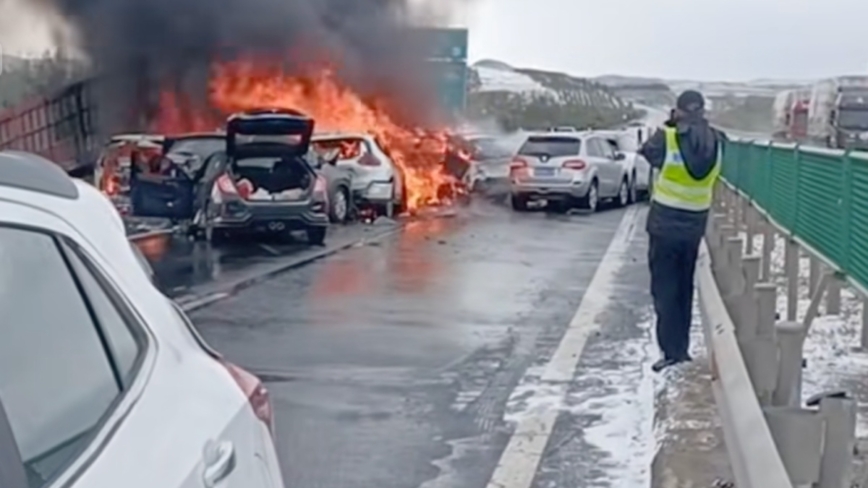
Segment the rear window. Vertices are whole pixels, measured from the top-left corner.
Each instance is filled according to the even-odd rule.
[[[581,147],[581,140],[573,137],[541,136],[543,137],[530,137],[520,148],[518,154],[529,156],[536,156],[545,155],[549,157],[558,157],[579,155]]]
[[[338,151],[339,159],[344,160],[356,159],[366,152],[364,141],[359,138],[342,138],[340,139],[328,139],[313,141],[311,145],[315,152],[322,157],[329,157],[334,151]]]
[[[512,156],[512,150],[503,143],[497,139],[493,138],[486,138],[484,139],[479,139],[471,140],[470,143],[473,148],[473,155],[478,159],[482,160],[491,159],[506,158]]]
[[[186,153],[196,155],[204,159],[217,152],[224,150],[226,145],[225,139],[221,138],[192,138],[188,139],[181,139],[177,140],[170,145],[168,152],[173,153]]]

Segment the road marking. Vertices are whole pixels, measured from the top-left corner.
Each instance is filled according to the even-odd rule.
[[[540,380],[547,384],[563,384],[561,404],[566,400],[567,386],[572,380],[589,336],[601,326],[596,320],[613,300],[612,296],[615,273],[622,267],[628,246],[636,231],[640,206],[631,206],[625,213],[584,294],[578,308],[556,350],[546,365]],[[556,407],[522,417],[505,448],[488,484],[487,488],[529,488],[532,484],[539,464],[560,411]]]
[[[266,244],[260,243],[259,246],[261,248],[267,252],[275,256],[279,256],[282,254],[277,249],[271,246]]]

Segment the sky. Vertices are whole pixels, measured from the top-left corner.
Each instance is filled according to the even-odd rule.
[[[473,5],[464,10],[458,23],[470,28],[470,60],[494,58],[516,66],[562,71],[579,76],[615,74],[697,80],[812,79],[838,75],[868,73],[868,0],[462,0]],[[9,0],[0,0],[0,45],[5,52],[40,52],[52,46],[45,21],[32,14],[3,11]]]
[[[868,74],[868,0],[479,0],[466,24],[470,29],[470,54],[472,59],[494,58],[519,67],[531,67],[562,71],[579,76],[618,74],[697,80],[745,80],[762,78],[810,79],[846,74]]]

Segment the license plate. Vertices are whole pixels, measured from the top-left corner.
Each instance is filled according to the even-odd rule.
[[[555,168],[535,168],[534,171],[534,175],[540,177],[550,177],[555,175]]]

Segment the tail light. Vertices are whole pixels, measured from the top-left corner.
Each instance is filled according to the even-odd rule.
[[[514,158],[510,163],[510,170],[520,169],[527,168],[529,163],[525,160],[521,158]]]
[[[315,194],[323,195],[327,194],[327,183],[326,179],[322,176],[318,175],[315,181],[314,190],[313,190]]]
[[[224,174],[219,177],[216,181],[216,185],[221,194],[226,195],[239,195],[238,189],[232,180],[228,175]]]
[[[374,167],[379,166],[383,163],[376,157],[370,153],[366,153],[358,160],[358,164],[362,166]]]
[[[240,367],[229,362],[221,359],[220,362],[228,371],[246,397],[256,417],[266,425],[270,433],[274,436],[274,417],[269,392],[258,377]]]
[[[586,162],[581,160],[568,160],[563,163],[563,168],[575,170],[584,170],[587,166]]]

